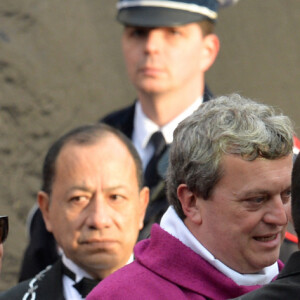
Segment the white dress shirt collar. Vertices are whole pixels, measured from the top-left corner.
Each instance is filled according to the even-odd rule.
[[[136,102],[135,106],[134,123],[134,127],[132,135],[132,141],[141,158],[143,163],[144,169],[152,156],[154,150],[151,145],[148,144],[149,140],[154,132],[161,131],[164,137],[167,144],[172,143],[173,139],[173,133],[179,123],[194,112],[202,103],[203,99],[204,98],[200,97],[195,100],[195,102],[191,105],[184,111],[174,119],[170,122],[162,127],[160,127],[147,117],[144,113],[142,109],[141,105],[139,101]]]
[[[75,283],[80,281],[83,277],[90,278],[92,279],[92,276],[85,271],[73,262],[73,261],[66,257],[64,253],[62,253],[62,261],[65,266],[71,271],[75,274],[76,278],[75,282],[69,277],[67,275],[63,275],[63,290],[64,296],[66,300],[81,300],[83,299],[79,293],[73,286]],[[134,259],[133,253],[129,259],[127,263],[127,264],[131,263]]]
[[[200,97],[195,100],[196,101],[174,119],[162,127],[160,127],[147,117],[144,113],[142,109],[141,105],[139,101],[137,101],[135,107],[134,124],[134,128],[133,135],[140,145],[144,148],[146,147],[151,136],[155,132],[159,130],[161,131],[165,139],[167,144],[172,143],[173,139],[173,133],[178,124],[183,120],[190,115],[202,104],[203,99],[204,98]]]

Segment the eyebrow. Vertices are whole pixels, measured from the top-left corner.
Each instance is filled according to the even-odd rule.
[[[243,192],[240,194],[235,193],[233,194],[239,197],[246,198],[254,196],[258,194],[274,194],[272,193],[268,190],[264,189],[255,189],[257,190],[246,191],[244,194]],[[284,192],[290,189],[291,189],[291,185],[287,187],[280,192]]]
[[[79,190],[88,192],[92,192],[92,189],[87,186],[83,185],[76,185],[72,187],[68,190],[70,191]],[[117,186],[113,186],[102,189],[105,191],[111,191],[121,189],[127,190],[127,187],[124,185],[115,185]]]
[[[122,185],[118,185],[116,186],[112,186],[104,189],[104,191],[108,191],[107,192],[121,189],[126,190],[127,190],[129,189],[125,187],[127,186]]]
[[[79,190],[87,192],[92,192],[91,188],[88,187],[84,185],[74,185],[76,186],[72,186],[69,190],[69,192],[77,190]]]

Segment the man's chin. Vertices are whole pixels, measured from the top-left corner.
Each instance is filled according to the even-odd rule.
[[[279,258],[279,256],[275,255],[270,255],[268,256],[264,259],[260,260],[256,265],[257,265],[257,269],[258,271],[270,266],[277,262]]]
[[[154,80],[148,79],[149,80],[145,80],[137,86],[137,89],[140,91],[149,95],[158,95],[163,93],[167,91],[166,87],[162,85],[162,83]]]
[[[125,265],[126,264],[121,262],[115,257],[105,257],[101,258],[82,261],[78,265],[87,272],[95,278],[99,278],[103,279],[104,278],[112,273]]]

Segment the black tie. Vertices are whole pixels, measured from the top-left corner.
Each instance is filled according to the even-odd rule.
[[[98,280],[86,278],[82,278],[79,282],[75,283],[73,286],[81,295],[83,298],[87,298],[86,297],[91,291],[99,282]]]
[[[101,280],[97,280],[88,278],[83,278],[78,282],[73,285],[73,286],[81,295],[83,298],[87,298],[86,297],[90,292],[100,281]],[[76,280],[76,277],[74,273],[63,264],[62,263],[63,273],[69,277],[74,281]]]
[[[153,133],[149,141],[154,147],[154,153],[147,166],[145,171],[144,178],[146,187],[147,186],[150,188],[154,187],[159,181],[161,178],[159,174],[157,169],[159,160],[166,149],[166,143],[164,138],[161,132],[157,131],[157,132]]]

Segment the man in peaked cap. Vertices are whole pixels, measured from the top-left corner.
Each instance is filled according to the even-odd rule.
[[[129,77],[137,92],[137,98],[133,105],[107,115],[102,121],[119,129],[131,139],[136,147],[143,161],[145,185],[149,186],[151,191],[151,197],[145,220],[145,226],[140,235],[140,239],[146,238],[149,234],[152,224],[159,222],[168,205],[166,198],[163,178],[167,165],[169,147],[173,139],[173,132],[179,122],[191,114],[197,107],[211,98],[212,94],[205,85],[205,72],[213,65],[219,50],[219,40],[214,31],[219,7],[231,4],[238,1],[198,0],[186,1],[179,0],[171,1],[151,0],[130,1],[120,0],[117,5],[118,12],[117,20],[125,26],[122,39],[122,48]]]

